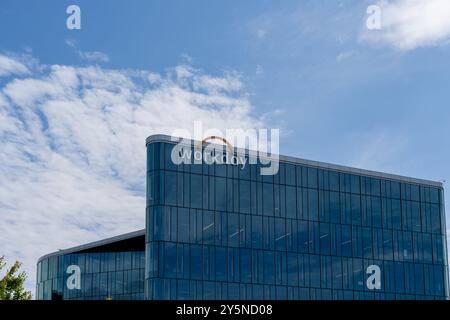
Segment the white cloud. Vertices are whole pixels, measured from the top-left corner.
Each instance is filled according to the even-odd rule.
[[[355,54],[355,52],[353,51],[345,51],[340,53],[336,56],[336,60],[337,62],[341,62],[348,59],[352,58]]]
[[[398,0],[384,1],[378,1],[377,5],[381,8],[381,17],[382,19],[381,30],[375,31],[370,31],[366,30],[363,35],[363,39],[375,42],[384,43],[403,50],[410,50],[419,47],[436,45],[448,42],[450,39],[450,1],[446,0]]]
[[[145,70],[116,70],[102,68],[98,66],[80,67],[61,65],[38,65],[25,77],[9,79],[0,89],[0,232],[1,254],[6,254],[9,261],[16,259],[23,261],[28,277],[27,287],[34,292],[35,269],[38,257],[53,251],[144,227],[145,211],[145,137],[156,132],[170,134],[176,128],[192,129],[193,122],[201,119],[205,128],[212,127],[221,129],[242,127],[244,129],[262,126],[262,120],[251,115],[252,108],[238,74],[229,73],[221,77],[208,75],[188,66],[175,67],[163,75]]]
[[[81,58],[90,62],[109,62],[109,57],[107,54],[97,51],[78,51],[78,53]]]
[[[387,129],[377,129],[358,136],[352,134],[347,143],[354,145],[358,145],[365,146],[357,150],[350,165],[357,168],[363,168],[380,171],[403,172],[398,160],[408,144],[408,141],[403,133],[399,131],[393,132]]]
[[[2,54],[0,54],[0,77],[5,76],[7,76],[15,74],[25,74],[29,73],[28,67],[23,63],[16,59],[7,56]]]
[[[72,39],[66,39],[65,42],[68,46],[74,49],[76,53],[80,58],[89,62],[101,62],[105,63],[110,61],[108,60],[110,60],[108,55],[102,52],[98,51],[86,51],[78,50],[77,48],[77,44],[76,40]]]
[[[258,75],[260,75],[264,73],[264,69],[262,65],[258,64],[257,63],[255,73]]]

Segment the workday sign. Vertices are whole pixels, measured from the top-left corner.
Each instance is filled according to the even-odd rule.
[[[242,170],[249,164],[261,164],[260,175],[274,175],[278,173],[279,165],[279,129],[270,129],[270,139],[268,129],[228,129],[223,132],[217,129],[209,129],[203,132],[203,126],[199,120],[194,123],[194,136],[192,140],[189,130],[175,130],[172,135],[172,141],[179,143],[172,149],[171,158],[172,162],[177,165],[184,164],[224,164],[237,166]],[[241,148],[245,151],[240,151],[235,148]],[[212,143],[218,141],[223,144]],[[181,136],[186,138],[177,138],[177,136]]]
[[[192,164],[193,163],[220,164],[226,164],[238,166],[242,169],[244,169],[248,161],[246,155],[236,155],[228,152],[224,153],[221,151],[213,148],[201,150],[192,150],[192,148],[180,145],[177,145],[172,151],[172,161],[178,165],[184,163]],[[212,139],[217,137],[211,137]]]

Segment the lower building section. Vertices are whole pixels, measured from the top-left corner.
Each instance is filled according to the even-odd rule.
[[[144,300],[144,272],[145,266],[144,237],[143,230],[133,233],[54,253],[40,259],[37,266],[37,278],[36,299],[52,300]]]
[[[281,300],[353,299],[386,300],[405,300],[446,299],[446,266],[428,263],[421,263],[379,260],[268,250],[223,247],[211,245],[183,244],[168,242],[157,242],[147,247],[150,264],[148,271],[147,290],[146,294],[149,299],[178,299],[201,300],[227,299],[236,300]]]
[[[442,296],[432,296],[408,294],[402,294],[333,289],[325,289],[306,287],[300,287],[269,285],[248,284],[223,282],[171,279],[153,279],[148,281],[148,296],[156,300],[447,300]]]

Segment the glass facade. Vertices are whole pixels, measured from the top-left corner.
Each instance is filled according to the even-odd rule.
[[[36,299],[41,300],[103,300],[107,299],[118,300],[144,300],[144,281],[145,255],[143,251],[134,251],[132,252],[116,252],[78,253],[58,255],[54,255],[39,261],[37,267],[37,280]],[[70,270],[69,266],[78,266],[80,271],[79,288],[72,288],[68,285],[69,277],[74,274]]]
[[[316,167],[281,160],[278,174],[271,176],[260,176],[259,165],[247,165],[243,168],[233,165],[207,164],[175,165],[170,157],[174,143],[152,142],[147,145],[146,272],[146,299],[448,299],[448,282],[446,236],[443,189],[432,185],[407,182]],[[379,268],[380,285],[374,288],[369,285],[373,265]]]

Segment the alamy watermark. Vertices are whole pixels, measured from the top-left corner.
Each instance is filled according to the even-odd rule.
[[[66,20],[66,25],[67,29],[72,30],[80,30],[81,28],[81,10],[79,6],[77,5],[69,5],[66,9],[66,13],[69,15]]]
[[[369,7],[368,5],[366,12],[368,16],[366,22],[366,26],[368,30],[381,30],[382,26],[381,14],[381,10],[380,6],[376,5],[370,5]]]

